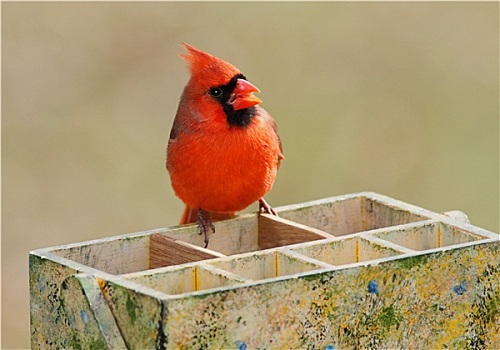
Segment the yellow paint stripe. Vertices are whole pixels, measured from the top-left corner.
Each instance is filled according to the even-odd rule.
[[[438,223],[437,226],[437,246],[440,248],[442,244],[442,237],[441,228],[441,224]]]
[[[200,285],[199,270],[198,266],[195,266],[193,270],[193,282],[195,291],[199,291],[201,289]]]

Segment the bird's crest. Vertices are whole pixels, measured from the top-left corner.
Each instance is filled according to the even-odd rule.
[[[191,76],[199,78],[208,82],[211,84],[216,85],[223,84],[228,81],[237,74],[241,73],[238,69],[231,64],[208,53],[198,49],[188,44],[182,43],[187,52],[186,54],[180,54],[179,56],[187,61],[189,65]]]

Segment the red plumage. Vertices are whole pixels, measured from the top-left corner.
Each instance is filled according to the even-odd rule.
[[[198,222],[205,233],[207,242],[206,224],[197,212],[202,208],[206,220],[215,220],[233,216],[235,212],[243,210],[258,199],[265,211],[271,210],[262,199],[271,190],[281,161],[283,157],[281,144],[273,118],[257,104],[261,102],[253,93],[260,91],[245,79],[242,73],[231,64],[184,43],[187,53],[180,56],[188,62],[191,73],[191,77],[183,92],[172,128],[167,149],[167,167],[175,194],[187,205],[181,223]]]

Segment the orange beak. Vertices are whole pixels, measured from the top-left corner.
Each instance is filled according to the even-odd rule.
[[[234,110],[239,110],[248,108],[258,104],[262,102],[262,100],[252,94],[255,92],[261,92],[258,88],[246,80],[242,79],[238,79],[237,84],[233,92],[230,103],[233,106]]]

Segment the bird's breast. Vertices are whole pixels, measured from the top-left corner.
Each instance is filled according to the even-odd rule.
[[[188,134],[180,135],[169,143],[167,158],[167,165],[175,192],[186,204],[194,208],[200,208],[217,212],[231,212],[238,211],[243,209],[266,194],[271,188],[276,176],[279,150],[279,142],[274,132],[259,118],[254,118],[251,124],[245,127],[229,127],[214,129],[199,130]]]

